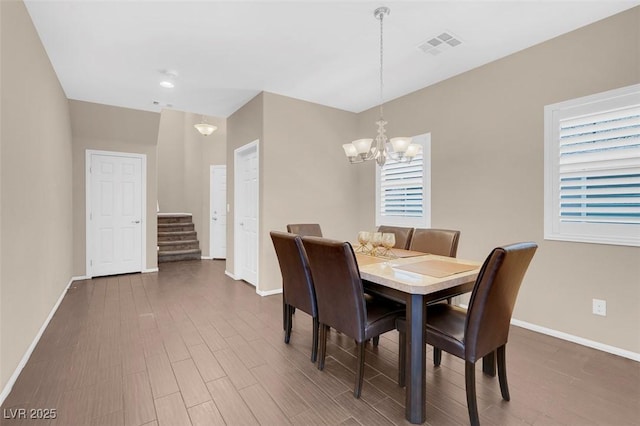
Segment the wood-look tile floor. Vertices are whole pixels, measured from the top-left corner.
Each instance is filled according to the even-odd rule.
[[[24,425],[95,426],[143,425],[166,426],[193,425],[282,425],[286,424],[367,425],[404,424],[404,391],[397,386],[397,332],[383,334],[378,348],[367,347],[365,381],[361,399],[352,398],[355,362],[353,341],[337,333],[331,332],[325,371],[319,371],[309,360],[311,341],[311,317],[296,311],[290,345],[283,344],[281,296],[259,297],[250,285],[225,277],[223,261],[192,261],[161,264],[159,273],[126,275],[74,282],[2,407],[2,426]],[[640,424],[640,364],[629,360],[514,327],[507,348],[507,365],[512,401],[502,401],[497,379],[484,376],[478,368],[477,382],[478,403],[482,425],[509,425],[514,424],[625,425]],[[427,425],[468,424],[464,384],[464,366],[461,361],[443,353],[442,367],[434,368],[429,357],[427,369]],[[43,414],[55,408],[57,419],[7,419],[24,407],[26,416]]]

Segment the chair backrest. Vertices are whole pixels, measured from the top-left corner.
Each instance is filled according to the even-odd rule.
[[[482,266],[471,295],[467,315],[465,329],[465,359],[474,362],[499,347],[507,343],[510,323],[518,292],[525,274],[537,248],[536,244],[532,242],[526,242],[495,248],[489,255]]]
[[[387,233],[394,233],[396,242],[395,247],[401,249],[409,249],[409,245],[411,240],[414,229],[410,227],[384,226],[383,225],[378,227],[378,232]]]
[[[307,258],[300,236],[294,234],[276,231],[270,233],[279,263],[283,281],[283,291],[285,303],[300,309],[305,312],[313,316],[317,316],[317,306],[314,286]]]
[[[289,233],[296,234],[302,236],[312,236],[323,237],[322,233],[321,228],[319,224],[287,224],[287,230]]]
[[[455,230],[437,229],[428,229],[416,228],[413,233],[409,249],[430,254],[452,257],[456,257],[460,231]]]
[[[362,283],[355,255],[350,243],[315,237],[302,237],[303,244],[308,257],[315,286],[318,306],[318,314],[319,322],[327,325],[359,341],[363,341],[367,316]]]

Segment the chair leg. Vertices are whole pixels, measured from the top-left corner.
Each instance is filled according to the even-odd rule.
[[[377,336],[373,337],[373,346],[376,347],[379,345],[380,336]]]
[[[504,400],[509,401],[510,397],[507,380],[506,363],[506,352],[505,354],[506,344],[497,349],[497,365],[500,387],[502,396]]]
[[[283,310],[283,330],[285,330],[286,332],[287,326],[287,305],[285,301],[283,296],[282,308]]]
[[[326,348],[327,332],[328,326],[324,325],[325,324],[320,324],[319,348],[318,361],[318,369],[323,371],[324,367],[326,354]]]
[[[316,362],[317,360],[318,347],[319,333],[319,325],[318,318],[314,316],[313,321],[313,338],[312,345],[311,358],[311,362]]]
[[[442,351],[441,349],[434,347],[433,350],[433,363],[436,367],[441,365]]]
[[[401,387],[405,387],[406,383],[406,333],[403,331],[399,331],[399,349],[398,354],[399,352],[398,358],[399,356],[398,365],[398,385]]]
[[[466,394],[470,424],[473,426],[479,426],[480,424],[479,420],[476,396],[475,377],[475,363],[465,361],[465,378]]]
[[[483,357],[482,366],[483,373],[492,377],[495,377],[496,373],[495,351],[488,354]]]
[[[292,317],[291,312],[292,308],[291,305],[285,304],[284,308],[285,312],[285,334],[284,341],[287,345],[290,341],[290,339],[292,327]]]
[[[363,383],[365,362],[365,346],[364,342],[359,342],[357,345],[357,360],[356,381],[354,391],[354,398],[360,398]]]

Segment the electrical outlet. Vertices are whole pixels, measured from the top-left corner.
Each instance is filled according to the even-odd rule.
[[[593,299],[593,304],[592,313],[596,315],[602,316],[606,316],[606,301],[604,300],[597,299]]]

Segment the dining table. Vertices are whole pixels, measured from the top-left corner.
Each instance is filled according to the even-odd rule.
[[[408,421],[415,424],[423,423],[426,419],[426,319],[428,312],[428,304],[471,291],[480,270],[481,262],[453,258],[394,248],[383,255],[376,255],[361,249],[356,251],[356,256],[365,291],[369,293],[377,294],[405,304],[406,308],[406,381],[405,414]],[[484,370],[491,375],[490,367]]]

